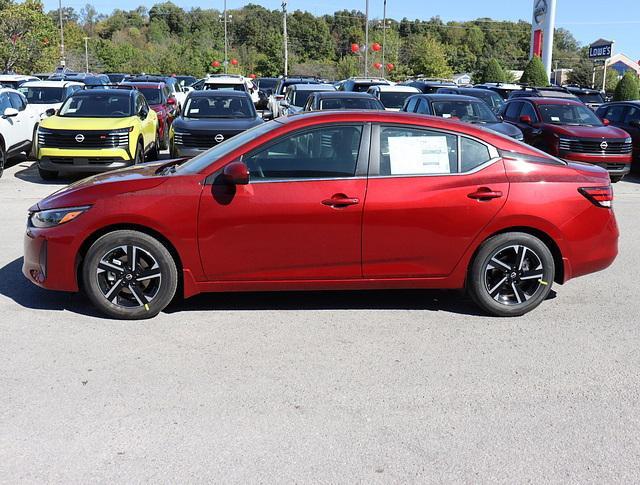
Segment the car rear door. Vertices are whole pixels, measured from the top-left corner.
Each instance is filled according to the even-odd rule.
[[[369,177],[363,222],[363,277],[368,278],[394,278],[446,276],[451,273],[473,240],[506,203],[509,187],[503,163],[496,149],[480,140],[447,132],[406,125],[380,125],[373,128]]]
[[[366,173],[370,127],[365,124],[326,124],[285,135],[242,156],[250,171],[250,184],[231,186],[215,182],[203,190],[199,212],[198,230],[201,259],[207,279],[214,281],[350,279],[361,277],[361,229],[366,183]],[[208,178],[217,180],[215,174]]]

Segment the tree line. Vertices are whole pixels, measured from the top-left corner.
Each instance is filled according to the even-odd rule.
[[[100,14],[90,3],[78,11],[70,7],[63,8],[64,36],[68,68],[83,70],[85,65],[85,36],[87,40],[90,70],[102,72],[133,72],[191,74],[198,77],[224,69],[212,66],[213,60],[222,63],[224,56],[223,24],[220,10],[196,8],[185,10],[169,1],[127,11],[117,9],[108,15]],[[385,75],[392,79],[402,79],[411,75],[448,78],[455,73],[472,73],[475,81],[509,81],[508,70],[523,70],[528,62],[531,26],[528,22],[496,21],[486,18],[462,22],[444,22],[437,16],[428,20],[388,19],[386,27],[378,20],[370,20],[370,43],[384,44],[385,60],[381,70],[373,67],[382,62],[382,50],[369,52],[369,75]],[[288,13],[290,73],[339,79],[363,73],[363,52],[353,53],[352,44],[363,45],[365,38],[365,14],[356,10],[343,10],[321,16],[298,10]],[[20,3],[9,0],[0,0],[0,69],[21,72],[51,71],[58,65],[60,58],[59,10],[45,12],[41,0],[26,0]],[[231,15],[228,25],[229,59],[237,59],[237,66],[228,66],[231,72],[254,73],[259,76],[274,76],[283,73],[282,12],[250,4],[227,12]],[[586,51],[566,29],[556,29],[554,59],[560,67],[575,69],[574,82],[590,84],[592,74]]]

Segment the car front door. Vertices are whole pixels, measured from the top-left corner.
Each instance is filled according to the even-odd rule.
[[[636,172],[640,170],[640,106],[636,105],[627,105],[624,115],[624,118],[620,126],[623,129],[631,135],[633,143],[633,153],[634,165],[633,167]]]
[[[12,107],[18,110],[18,115],[14,118],[16,122],[15,126],[18,143],[32,142],[36,120],[34,113],[26,109],[27,104],[26,100],[22,95],[15,92],[9,92],[8,95]]]
[[[4,140],[5,148],[8,151],[20,143],[17,125],[17,116],[9,117],[5,117],[4,114],[5,110],[12,107],[8,94],[6,93],[0,93],[0,133]]]
[[[266,281],[271,280],[351,279],[361,277],[361,229],[366,183],[366,168],[368,156],[369,126],[361,124],[328,124],[284,135],[274,141],[243,155],[242,160],[250,170],[250,184],[233,186],[215,182],[203,188],[199,213],[198,229],[201,260],[208,280]],[[216,179],[215,174],[208,179]]]
[[[146,113],[147,116],[141,117],[141,127],[143,135],[145,149],[148,149],[155,141],[157,129],[156,124],[156,120],[157,118],[142,95],[139,95],[136,99],[136,111],[139,112]]]
[[[381,278],[436,277],[450,275],[474,239],[506,203],[509,186],[503,163],[495,148],[479,140],[447,132],[397,125],[382,125],[373,127],[370,170],[363,222],[363,278]]]

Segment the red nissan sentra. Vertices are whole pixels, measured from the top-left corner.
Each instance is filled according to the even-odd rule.
[[[82,288],[93,304],[110,317],[136,319],[154,316],[168,305],[178,289],[185,298],[203,292],[283,290],[426,288],[466,289],[480,307],[493,316],[519,316],[537,307],[549,294],[552,284],[607,268],[617,256],[618,229],[611,204],[613,196],[607,171],[589,164],[565,162],[531,147],[473,125],[432,117],[390,112],[360,111],[354,112],[324,112],[279,119],[244,132],[187,162],[174,161],[149,163],[87,178],[51,195],[31,208],[25,240],[24,275],[34,283],[48,289],[75,292]]]

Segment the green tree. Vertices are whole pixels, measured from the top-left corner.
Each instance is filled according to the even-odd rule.
[[[538,56],[534,56],[526,65],[521,79],[521,83],[536,86],[549,86],[549,80],[544,66],[541,60]]]
[[[481,83],[490,82],[506,82],[507,78],[504,71],[496,59],[490,59],[485,68],[482,72],[481,79]]]
[[[28,73],[41,68],[50,68],[55,63],[56,53],[57,33],[51,18],[44,13],[42,3],[37,0],[27,0],[22,3],[8,3],[0,12],[0,71],[9,71],[13,70]]]
[[[452,76],[453,72],[448,63],[444,46],[437,40],[428,34],[426,35],[411,35],[405,45],[406,51],[406,62],[411,70],[416,75],[423,75],[429,77],[447,78]]]
[[[640,99],[639,84],[638,77],[634,71],[628,70],[620,80],[615,88],[614,99],[616,101],[623,101]]]

